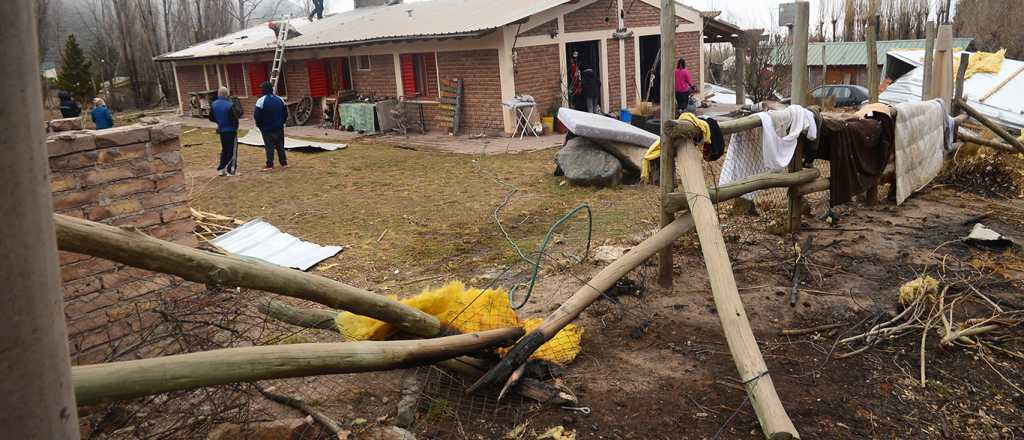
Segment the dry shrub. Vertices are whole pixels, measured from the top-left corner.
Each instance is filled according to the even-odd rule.
[[[967,149],[966,145],[956,159],[944,169],[938,178],[938,182],[955,186],[963,190],[987,197],[997,197],[1014,198],[1024,196],[1024,156],[1017,154],[996,153],[987,148]]]

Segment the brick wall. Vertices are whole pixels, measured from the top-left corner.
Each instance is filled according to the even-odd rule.
[[[675,49],[676,61],[682,56],[686,61],[688,70],[690,71],[695,87],[699,88],[702,74],[703,74],[699,60],[701,45],[699,32],[685,32],[676,34]]]
[[[565,15],[564,18],[564,29],[566,33],[579,32],[607,29],[616,29],[618,24],[616,13],[617,8],[617,4],[616,0],[599,0],[599,1]],[[633,2],[635,3],[644,4],[641,2]]]
[[[530,30],[525,32],[521,32],[520,36],[536,36],[545,35],[550,36],[552,32],[557,31],[557,19],[553,19]]]
[[[355,89],[359,94],[391,97],[395,97],[397,84],[396,82],[394,60],[392,55],[374,55],[370,57],[370,71],[364,71],[354,67],[352,74]],[[353,62],[353,66],[356,67],[358,63]]]
[[[198,65],[194,66],[177,66],[177,71],[179,102],[182,103],[186,114],[190,114],[189,97],[189,93],[199,91],[205,90],[205,79],[203,71],[203,66]]]
[[[637,104],[637,97],[640,95],[637,91],[637,85],[636,58],[637,55],[634,46],[634,37],[629,39],[625,40],[625,62],[627,98],[627,106],[633,106]],[[640,82],[644,81],[641,77]]]
[[[498,53],[497,49],[481,50],[450,52],[441,52],[437,53],[439,74],[443,78],[464,78],[464,93],[462,119],[462,134],[494,133],[503,131],[503,115],[502,111]]]
[[[533,96],[537,102],[537,111],[541,116],[548,111],[549,107],[553,104],[561,105],[561,80],[558,44],[517,48],[517,63],[515,73],[516,94],[525,94]]]
[[[47,143],[51,173],[54,212],[120,226],[134,226],[153,236],[195,247],[194,227],[189,208],[189,190],[184,174],[179,142],[180,126],[168,124],[158,124],[153,126],[137,125],[98,131],[65,132],[52,136]],[[125,353],[150,330],[159,326],[162,318],[153,310],[165,302],[188,297],[200,291],[202,287],[171,276],[142,271],[104,260],[74,253],[60,252],[60,260],[71,355],[75,364],[93,363],[139,355],[142,351]]]

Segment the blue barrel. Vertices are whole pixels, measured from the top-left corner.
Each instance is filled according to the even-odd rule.
[[[627,123],[631,123],[632,117],[631,112],[626,108],[621,108],[619,113],[620,119],[623,122]]]

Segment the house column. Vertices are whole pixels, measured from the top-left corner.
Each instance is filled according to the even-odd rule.
[[[174,77],[175,87],[175,91],[177,95],[177,99],[179,102],[179,115],[184,115],[184,105],[183,101],[181,97],[182,92],[180,86],[178,71],[178,67],[176,62],[172,62],[171,64]]]
[[[514,55],[514,49],[513,45],[516,37],[515,32],[508,26],[501,28],[501,35],[500,44],[498,50],[499,72],[501,99],[503,101],[513,98],[515,95],[515,79],[514,74],[515,68]],[[514,132],[515,122],[514,112],[502,106],[503,126],[504,132],[510,135]]]

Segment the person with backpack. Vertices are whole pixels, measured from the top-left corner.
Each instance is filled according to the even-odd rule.
[[[65,91],[59,91],[58,95],[60,102],[60,110],[63,118],[73,118],[81,116],[81,108],[78,103],[72,100],[70,93]]]
[[[217,170],[220,176],[237,176],[237,134],[241,110],[230,100],[229,90],[223,86],[218,89],[218,98],[212,103],[209,118],[213,122],[217,123],[217,132],[220,138],[222,148],[219,163]]]
[[[263,95],[256,103],[254,114],[254,120],[263,137],[266,154],[266,165],[261,171],[269,171],[274,169],[274,154],[276,150],[282,170],[287,168],[287,160],[284,145],[284,128],[288,115],[288,108],[282,99],[274,94],[273,87],[270,82],[262,82],[261,87]]]

